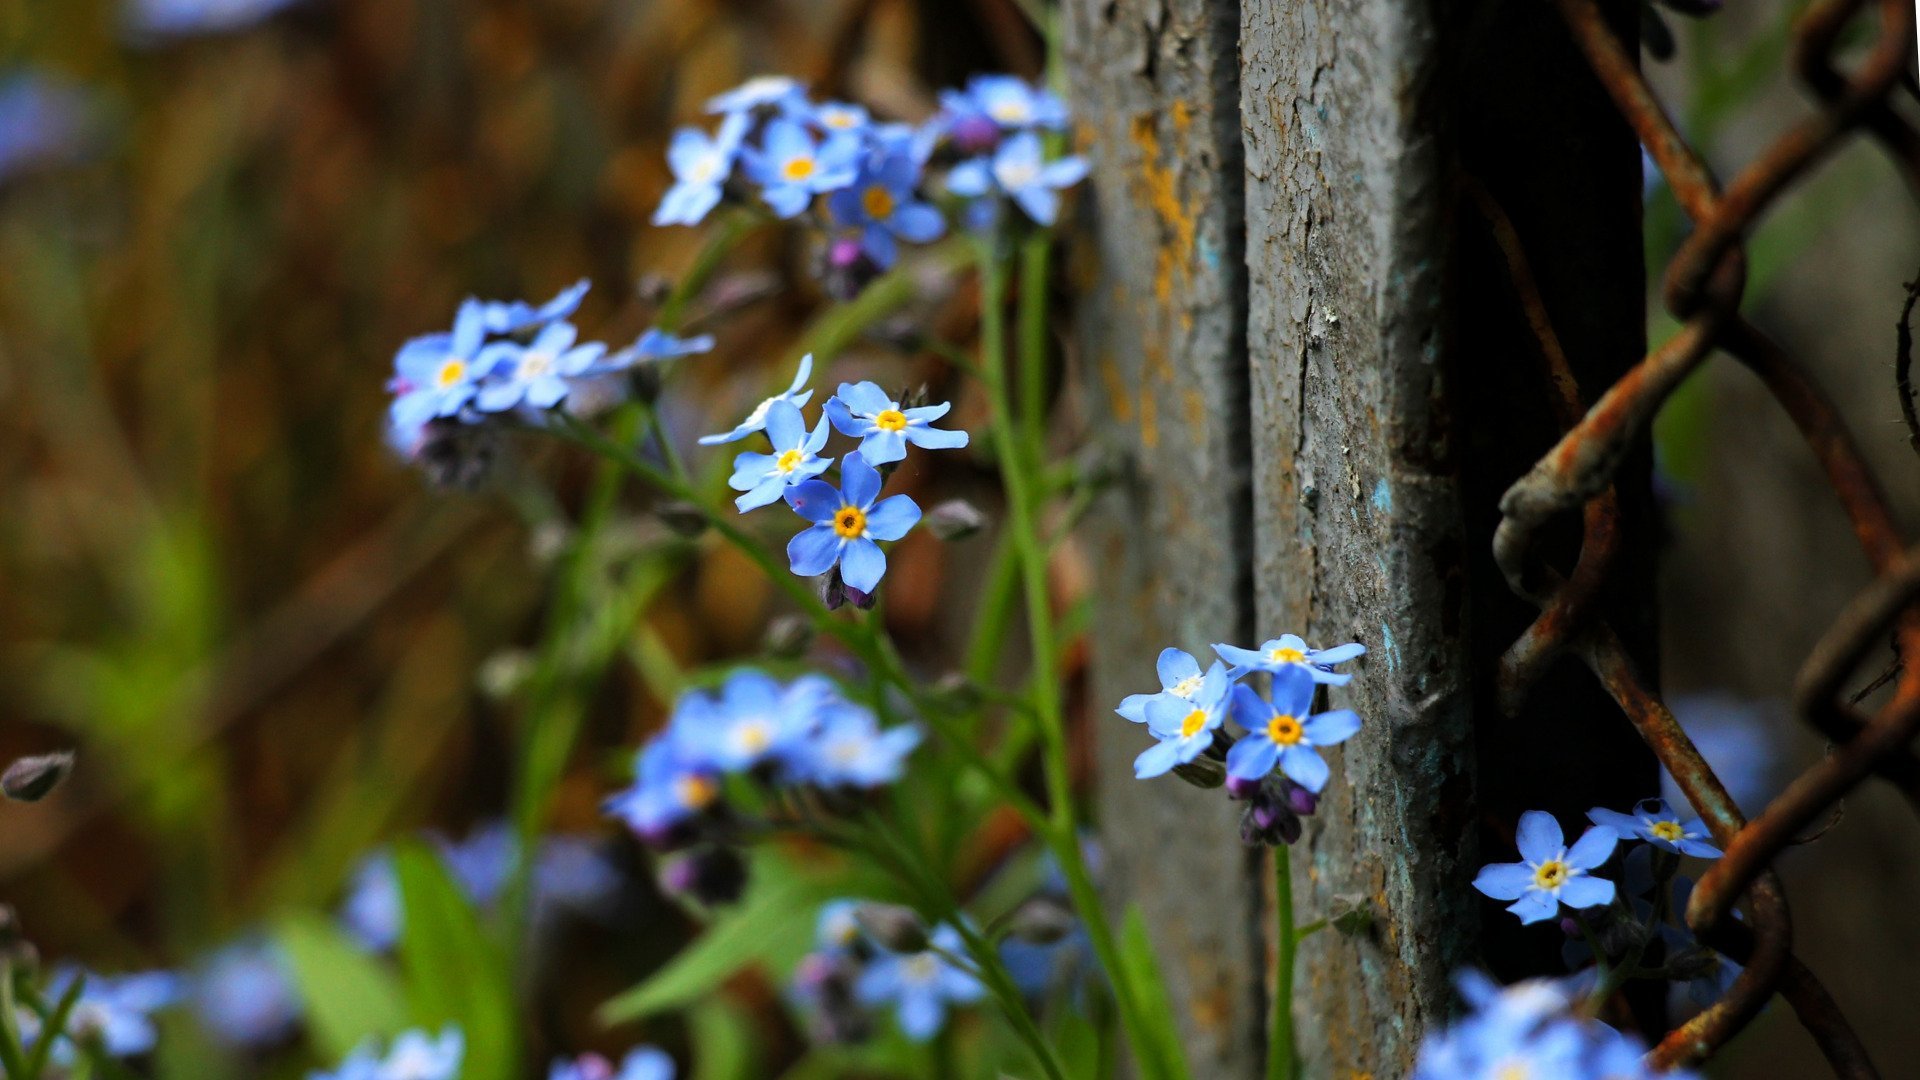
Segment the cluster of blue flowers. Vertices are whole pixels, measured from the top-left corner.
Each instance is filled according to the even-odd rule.
[[[741,831],[742,817],[728,805],[722,785],[732,776],[773,789],[813,791],[830,795],[871,790],[899,780],[908,754],[921,742],[921,730],[911,723],[883,729],[871,710],[847,700],[829,678],[808,674],[784,685],[757,669],[736,670],[715,693],[689,691],[678,700],[667,724],[638,752],[635,783],[605,802],[606,812],[626,824],[642,842],[659,852],[687,852],[662,869],[662,884],[671,892],[709,903],[731,901],[744,885],[744,865],[725,842]]]
[[[956,928],[941,923],[930,930],[916,925],[904,935],[908,940],[883,943],[865,929],[857,916],[864,904],[853,900],[838,900],[823,906],[817,922],[815,949],[804,958],[794,976],[793,996],[810,1017],[814,1035],[819,1042],[854,1043],[870,1037],[876,1016],[891,1011],[901,1030],[911,1041],[924,1042],[939,1034],[954,1007],[972,1005],[985,996],[985,987],[963,959],[964,943]],[[892,913],[903,910],[874,906]]]
[[[946,234],[948,220],[929,198],[942,187],[961,202],[960,216],[971,228],[991,227],[1009,200],[1040,225],[1051,225],[1057,217],[1060,191],[1079,182],[1088,172],[1083,158],[1055,156],[1043,135],[1065,131],[1069,114],[1058,96],[1008,75],[977,76],[964,90],[944,91],[939,112],[919,125],[875,120],[861,105],[811,101],[799,81],[779,76],[761,76],[708,101],[708,111],[721,119],[712,131],[689,127],[675,133],[667,159],[674,179],[652,219],[656,225],[697,224],[725,200],[748,204],[754,197],[778,218],[791,219],[813,210],[828,235],[827,278],[837,295],[849,295],[898,260],[900,243],[927,244]],[[944,186],[929,177],[930,166],[949,165]]]
[[[395,1037],[383,1055],[371,1040],[355,1050],[333,1070],[309,1072],[307,1080],[458,1080],[465,1053],[465,1036],[457,1026],[448,1025],[435,1036],[419,1030],[410,1030]]]
[[[802,357],[795,379],[786,391],[761,401],[746,418],[729,431],[701,437],[702,445],[728,444],[764,432],[772,453],[742,452],[736,456],[729,486],[744,493],[734,501],[741,514],[782,499],[812,525],[795,535],[787,547],[791,568],[799,576],[830,574],[843,589],[828,588],[829,596],[848,595],[860,606],[867,606],[887,567],[878,541],[898,541],[921,520],[921,508],[907,495],[879,499],[883,470],[905,458],[908,444],[925,449],[966,447],[968,433],[931,426],[951,409],[950,403],[916,406],[896,401],[873,382],[843,383],[824,406],[821,418],[809,430],[801,409],[813,398],[806,387],[813,368],[812,354]],[[820,456],[829,436],[828,426],[861,443],[841,461],[838,489],[819,477],[834,465],[834,458]]]
[[[1456,981],[1461,993],[1473,1010],[1468,1017],[1445,1029],[1427,1035],[1409,1080],[1511,1080],[1516,1077],[1567,1080],[1698,1080],[1697,1075],[1686,1071],[1658,1071],[1645,1060],[1646,1047],[1631,1036],[1574,1012],[1585,990],[1579,980],[1533,980],[1502,988],[1481,974],[1467,972]]]
[[[1149,779],[1172,771],[1201,786],[1226,786],[1230,797],[1250,802],[1242,822],[1242,837],[1250,844],[1291,843],[1301,835],[1301,817],[1312,815],[1331,772],[1319,749],[1343,742],[1357,732],[1362,721],[1352,710],[1340,709],[1311,713],[1320,686],[1344,686],[1352,677],[1333,668],[1365,654],[1365,646],[1353,642],[1323,650],[1310,649],[1301,638],[1291,634],[1267,641],[1255,650],[1216,644],[1218,659],[1203,671],[1197,658],[1175,647],[1162,651],[1157,665],[1162,691],[1128,696],[1116,710],[1123,718],[1145,725],[1158,742],[1135,759],[1136,777]],[[1270,695],[1264,698],[1245,678],[1258,672],[1270,676]],[[1229,714],[1245,733],[1236,738],[1224,726]]]
[[[706,351],[712,347],[711,337],[683,339],[652,328],[624,350],[611,351],[601,342],[583,342],[570,321],[590,287],[584,279],[541,305],[469,299],[460,306],[450,330],[412,338],[397,351],[389,390],[395,395],[388,416],[388,440],[403,456],[416,461],[431,453],[437,442],[456,435],[459,429],[509,417],[531,426],[541,426],[550,410],[563,407],[575,415],[589,415],[620,399],[626,391],[623,376],[637,366]]]

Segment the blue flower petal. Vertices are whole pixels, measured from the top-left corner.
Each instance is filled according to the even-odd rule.
[[[872,592],[884,575],[886,568],[885,556],[872,540],[864,538],[847,541],[841,556],[841,575],[846,585],[862,592]]]
[[[800,576],[813,576],[824,573],[833,567],[840,557],[842,544],[841,539],[829,525],[814,525],[798,533],[790,540],[787,550],[793,573]]]
[[[1523,813],[1519,819],[1516,835],[1516,841],[1519,852],[1525,860],[1535,864],[1560,855],[1564,844],[1564,835],[1560,826],[1550,813],[1536,810]]]

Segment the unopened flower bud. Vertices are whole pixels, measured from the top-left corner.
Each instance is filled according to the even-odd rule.
[[[0,775],[0,790],[10,799],[23,802],[37,802],[51,794],[64,780],[71,771],[74,759],[73,752],[58,752],[49,754],[18,759]]]
[[[877,594],[865,592],[847,585],[842,578],[837,566],[829,572],[823,586],[822,599],[829,612],[837,609],[850,603],[859,610],[871,610],[877,602]]]
[[[673,282],[665,275],[656,271],[651,271],[642,275],[635,284],[636,297],[643,303],[653,307],[663,304],[673,292]]]
[[[988,523],[985,514],[965,499],[950,499],[937,504],[928,511],[924,518],[924,525],[936,538],[946,542],[967,538],[979,532]]]
[[[847,236],[831,240],[827,246],[821,278],[825,291],[836,300],[849,301],[857,297],[881,272],[881,268],[867,253],[857,237]]]
[[[1251,801],[1242,816],[1241,831],[1243,842],[1250,846],[1275,846],[1282,843],[1291,844],[1300,838],[1302,827],[1298,817],[1280,801],[1273,798],[1265,790]]]
[[[864,1041],[872,1035],[871,1015],[856,1000],[856,985],[862,970],[861,964],[847,955],[816,952],[804,957],[794,976],[794,988],[811,1007],[810,1029],[815,1042],[826,1044],[846,1044]]]
[[[815,630],[811,619],[805,616],[789,614],[775,619],[769,624],[763,640],[763,648],[769,655],[784,659],[794,659],[804,654],[814,638]]]
[[[423,427],[413,457],[429,485],[440,489],[471,492],[481,487],[492,474],[499,452],[499,435],[491,424],[467,424],[455,419],[442,418],[431,421]]]
[[[1281,780],[1282,798],[1289,809],[1298,816],[1304,817],[1313,815],[1317,808],[1318,796],[1306,788],[1287,780]]]
[[[928,927],[919,914],[906,906],[873,902],[863,902],[854,909],[853,917],[864,933],[881,947],[896,953],[916,953],[926,950],[930,940]]]
[[[934,682],[931,688],[932,693],[955,712],[970,712],[978,708],[982,700],[981,687],[965,672],[953,671],[943,676]]]
[[[698,506],[683,500],[668,500],[654,508],[654,515],[672,531],[684,537],[691,538],[699,536],[708,526],[708,519]]]
[[[1001,135],[1001,128],[991,118],[984,115],[972,114],[956,119],[947,132],[951,143],[962,156],[973,157],[990,152],[997,146]]]
[[[693,900],[706,907],[734,903],[742,895],[746,882],[746,864],[734,850],[721,847],[709,847],[677,857],[667,863],[660,869],[659,880],[662,890],[671,896]]]
[[[1078,927],[1078,920],[1068,906],[1051,897],[1037,896],[1025,901],[1009,915],[1006,924],[1009,936],[1022,941],[1039,945],[1050,945],[1064,939]]]
[[[1264,782],[1256,779],[1252,780],[1230,775],[1225,782],[1225,788],[1229,798],[1236,800],[1245,800],[1253,798],[1259,794]]]

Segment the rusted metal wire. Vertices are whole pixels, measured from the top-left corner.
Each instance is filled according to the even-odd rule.
[[[1652,1053],[1662,1066],[1703,1060],[1744,1028],[1776,991],[1782,994],[1840,1077],[1877,1076],[1866,1049],[1816,977],[1791,952],[1793,923],[1772,864],[1775,857],[1870,775],[1890,780],[1920,809],[1920,759],[1911,748],[1920,722],[1920,550],[1906,548],[1884,494],[1837,409],[1786,351],[1741,315],[1746,237],[1780,196],[1857,133],[1874,136],[1920,193],[1920,133],[1890,104],[1891,95],[1907,90],[1915,16],[1906,0],[1817,0],[1793,26],[1792,66],[1821,108],[1780,135],[1721,188],[1698,152],[1682,137],[1595,0],[1554,0],[1582,54],[1661,172],[1694,227],[1664,273],[1664,301],[1682,327],[1585,408],[1512,226],[1478,183],[1465,184],[1501,249],[1542,360],[1548,401],[1567,434],[1503,495],[1493,554],[1514,591],[1539,605],[1542,613],[1503,657],[1499,674],[1502,706],[1516,708],[1545,666],[1568,652],[1579,656],[1619,705],[1725,850],[1694,889],[1685,918],[1703,942],[1743,962],[1743,972],[1719,1002],[1670,1033]],[[1605,590],[1620,537],[1614,475],[1678,385],[1718,350],[1751,369],[1790,418],[1819,462],[1878,580],[1848,606],[1803,666],[1794,697],[1795,712],[1833,741],[1830,754],[1798,777],[1752,821],[1746,820],[1657,693],[1647,684],[1593,600]],[[1896,644],[1895,689],[1871,715],[1842,693],[1868,653],[1891,633]],[[1545,522],[1581,507],[1584,546],[1570,575],[1540,564],[1533,540]],[[1864,61],[1849,75],[1833,59],[1844,30],[1872,7],[1879,34]],[[1737,901],[1745,909],[1745,923],[1727,918]]]

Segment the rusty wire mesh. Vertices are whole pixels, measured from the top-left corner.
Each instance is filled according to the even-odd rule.
[[[1776,991],[1785,998],[1839,1076],[1878,1076],[1866,1050],[1824,987],[1793,954],[1791,915],[1771,862],[1856,786],[1877,774],[1920,809],[1920,762],[1911,745],[1920,724],[1920,549],[1906,548],[1880,486],[1834,406],[1788,353],[1741,315],[1747,234],[1776,201],[1846,140],[1863,133],[1881,142],[1913,189],[1920,192],[1920,133],[1892,104],[1893,95],[1914,89],[1906,77],[1916,14],[1905,0],[1818,0],[1793,25],[1792,67],[1821,108],[1777,137],[1724,186],[1679,132],[1603,14],[1598,0],[1555,0],[1580,49],[1673,191],[1694,228],[1666,268],[1662,298],[1682,328],[1609,387],[1590,408],[1583,402],[1513,229],[1483,190],[1468,192],[1493,227],[1546,368],[1554,412],[1567,434],[1503,496],[1493,555],[1513,589],[1541,607],[1539,617],[1503,656],[1498,684],[1503,705],[1515,706],[1555,658],[1574,653],[1597,676],[1709,826],[1725,853],[1697,883],[1685,919],[1703,941],[1746,965],[1725,998],[1671,1032],[1653,1051],[1662,1066],[1701,1061],[1742,1030]],[[1799,429],[1840,503],[1877,578],[1848,605],[1803,663],[1793,695],[1794,712],[1832,742],[1826,758],[1799,775],[1753,821],[1746,820],[1656,691],[1642,678],[1613,630],[1597,613],[1618,543],[1614,472],[1681,381],[1718,350],[1749,367]],[[1583,543],[1575,567],[1565,576],[1530,555],[1536,533],[1549,518],[1578,509],[1584,513]],[[1860,708],[1869,688],[1843,698],[1843,686],[1889,633],[1897,654],[1892,693],[1876,711]],[[1877,11],[1878,37],[1856,72],[1844,73],[1835,59],[1842,33],[1870,7]],[[1745,922],[1729,917],[1737,901],[1745,910]]]

